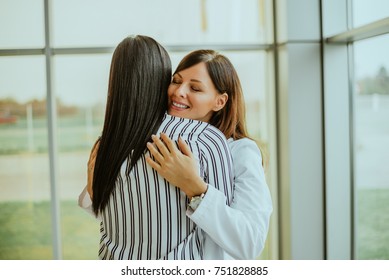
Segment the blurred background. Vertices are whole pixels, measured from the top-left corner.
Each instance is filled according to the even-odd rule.
[[[169,51],[174,69],[184,55],[194,49],[207,48],[215,49],[230,58],[238,71],[244,91],[249,132],[265,149],[267,179],[272,196],[274,208],[266,247],[258,259],[389,259],[389,55],[389,2],[385,0],[169,0],[162,1],[151,0],[0,0],[0,259],[96,259],[99,239],[99,224],[77,206],[77,198],[86,183],[86,167],[91,147],[102,129],[107,91],[109,68],[113,50],[120,41],[128,35],[141,34],[153,37]]]

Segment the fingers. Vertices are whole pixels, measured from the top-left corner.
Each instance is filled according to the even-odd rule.
[[[93,176],[94,166],[95,168],[95,163],[99,147],[100,142],[100,138],[99,140],[97,140],[92,149],[90,155],[87,165],[88,171],[88,176]]]
[[[155,159],[159,162],[163,162],[164,158],[163,156],[157,148],[151,143],[147,143],[147,147],[150,152]]]
[[[146,155],[146,160],[147,164],[148,164],[154,169],[157,171],[159,171],[161,167],[159,164],[152,159],[151,158],[150,156]]]
[[[88,165],[89,163],[89,162],[94,161],[97,155],[97,154],[99,147],[100,143],[100,139],[98,139],[95,143],[91,151],[90,155]]]
[[[175,154],[179,151],[174,141],[168,137],[165,133],[161,133],[161,138],[165,144],[168,148],[170,152],[174,155]]]
[[[147,146],[150,152],[159,163],[161,163],[169,157],[172,156],[177,156],[183,154],[188,157],[193,158],[193,154],[190,149],[187,143],[180,137],[179,138],[178,143],[180,150],[177,147],[174,141],[169,138],[165,133],[161,133],[160,138],[154,135],[152,137],[155,145],[148,143]]]
[[[93,152],[96,148],[97,146],[97,149],[100,143],[100,138],[98,138],[94,144],[92,148],[92,150]]]
[[[171,154],[174,154],[174,150],[169,150],[171,149],[167,147],[164,142],[162,142],[160,138],[154,135],[153,134],[152,138],[154,142],[155,146],[156,145],[163,157],[167,157]],[[161,138],[163,134],[161,132]]]
[[[179,136],[178,143],[179,147],[183,154],[191,158],[193,158],[193,154],[190,149],[190,148],[184,140],[180,137]]]

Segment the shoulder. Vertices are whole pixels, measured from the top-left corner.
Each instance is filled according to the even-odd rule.
[[[197,140],[198,135],[207,128],[208,124],[203,122],[190,119],[181,118],[170,115],[166,113],[163,118],[162,122],[158,130],[158,134],[162,132],[168,135],[172,140],[177,140],[178,136],[185,138],[189,138],[186,140]]]
[[[198,141],[201,149],[211,149],[215,151],[221,152],[226,154],[230,154],[229,146],[227,140],[225,136],[220,130],[213,126],[209,124],[207,126],[202,132],[199,136]]]
[[[201,139],[211,141],[216,141],[220,142],[225,143],[227,144],[227,140],[225,136],[220,130],[213,126],[209,124],[207,124],[207,125],[203,131],[201,136],[200,137]]]
[[[264,172],[264,163],[261,151],[258,145],[255,141],[248,138],[242,138],[244,139],[234,140],[229,139],[228,141],[231,152],[236,178],[236,180],[240,182],[248,179],[249,178],[256,178],[256,180],[265,176]]]
[[[238,140],[234,140],[230,138],[229,140],[228,138],[228,144],[231,151],[232,155],[234,158],[245,159],[249,159],[256,158],[262,162],[262,154],[260,149],[258,145],[254,140],[247,138],[243,138]]]
[[[244,138],[237,140],[233,140],[231,137],[229,140],[228,138],[228,143],[231,150],[249,150],[261,153],[257,143],[253,140],[248,138]]]

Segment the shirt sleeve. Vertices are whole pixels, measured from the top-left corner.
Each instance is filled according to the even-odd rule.
[[[100,215],[96,216],[93,210],[92,205],[92,201],[90,196],[87,190],[87,188],[86,186],[80,194],[78,200],[78,205],[88,213],[100,220]]]
[[[262,165],[262,159],[260,151],[254,141],[247,139],[243,139],[232,142],[231,149],[235,174],[234,189],[234,194],[232,202],[229,206],[225,204],[226,198],[224,193],[214,188],[210,187],[196,211],[188,210],[187,215],[212,238],[214,242],[224,249],[228,254],[237,259],[254,259],[259,256],[264,247],[268,231],[270,216],[272,212],[272,202]]]

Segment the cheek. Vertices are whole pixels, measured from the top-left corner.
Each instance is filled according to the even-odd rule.
[[[174,87],[170,86],[168,88],[167,95],[168,93],[168,98],[170,98],[172,96],[174,91],[173,92],[173,88]]]

